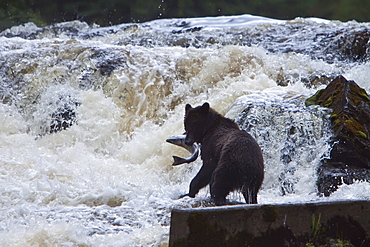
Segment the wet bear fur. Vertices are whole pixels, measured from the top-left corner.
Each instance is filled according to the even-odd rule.
[[[262,153],[261,149],[253,137],[245,131],[240,130],[237,124],[233,121],[224,117],[211,108],[207,102],[200,106],[193,108],[188,103],[185,108],[185,118],[184,122],[186,133],[185,143],[191,146],[194,142],[202,144],[201,149],[201,157],[203,161],[203,165],[198,173],[193,179],[190,184],[189,193],[182,196],[195,197],[199,190],[209,184],[210,188],[211,197],[216,205],[225,205],[227,195],[231,192],[236,190],[241,191],[245,199],[248,204],[257,204],[257,193],[261,186],[264,176],[264,169]]]

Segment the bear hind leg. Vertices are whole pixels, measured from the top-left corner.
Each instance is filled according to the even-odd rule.
[[[229,194],[231,190],[229,190],[225,184],[222,184],[216,181],[211,181],[210,186],[210,190],[212,202],[213,201],[217,207],[218,206],[226,205],[226,198],[228,194]]]
[[[227,193],[223,193],[217,192],[216,193],[211,191],[211,196],[212,200],[215,204],[216,206],[220,206],[228,204],[226,202],[226,196],[228,195],[228,191]]]
[[[244,197],[247,204],[257,204],[257,192],[255,188],[249,188],[248,186],[244,186],[242,190],[242,193]]]

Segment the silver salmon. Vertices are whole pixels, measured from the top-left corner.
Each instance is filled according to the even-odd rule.
[[[195,143],[194,144],[190,146],[185,144],[185,139],[186,135],[180,135],[176,136],[173,136],[165,141],[181,147],[182,147],[189,151],[192,155],[188,158],[182,158],[177,156],[173,156],[174,161],[172,165],[173,166],[181,165],[182,164],[186,163],[190,163],[196,160],[199,155],[199,153],[200,145],[199,145]]]

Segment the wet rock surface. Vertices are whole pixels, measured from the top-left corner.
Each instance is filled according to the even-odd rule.
[[[109,27],[89,26],[86,22],[75,21],[59,23],[45,27],[38,27],[32,23],[28,23],[0,32],[0,37],[19,37],[31,40],[42,37],[57,38],[66,37],[85,40],[94,39],[98,40],[106,35],[121,34],[120,40],[112,40],[112,42],[121,45],[137,45],[146,47],[163,46],[173,46],[203,48],[213,46],[237,45],[248,46],[260,46],[272,53],[295,53],[308,55],[314,58],[323,60],[331,63],[341,61],[359,62],[368,61],[370,57],[369,48],[370,28],[367,23],[359,24],[351,21],[344,26],[323,21],[319,22],[298,18],[288,22],[276,20],[268,24],[268,29],[263,23],[250,25],[246,21],[244,26],[240,25],[230,29],[216,28],[207,29],[207,26],[200,25],[196,22],[186,21],[182,19],[174,19],[169,21],[164,28],[154,21],[138,24],[123,24]],[[261,18],[266,21],[271,20],[267,18]],[[262,29],[264,34],[260,35]]]
[[[52,133],[59,132],[57,131],[65,130],[70,127],[77,122],[76,115],[76,109],[80,104],[77,100],[69,96],[65,96],[67,97],[61,98],[56,102],[59,106],[50,116],[51,119],[50,122],[49,132]]]
[[[338,76],[324,89],[319,91],[314,95],[306,100],[306,105],[310,105],[315,104],[332,109],[332,112],[330,117],[334,134],[332,141],[332,148],[330,154],[330,158],[323,160],[319,172],[318,187],[320,192],[328,196],[334,191],[343,183],[352,184],[355,180],[370,181],[370,141],[369,137],[370,121],[370,100],[368,94],[353,81],[348,81],[342,76]]]
[[[268,178],[272,176],[279,182],[272,185],[265,184],[264,186],[280,187],[281,195],[287,195],[296,193],[298,184],[302,182],[295,176],[298,170],[303,169],[305,173],[314,176],[316,171],[312,165],[321,162],[315,158],[323,156],[322,150],[327,150],[321,146],[327,142],[331,133],[328,133],[330,122],[326,117],[329,111],[325,110],[321,111],[305,107],[303,103],[304,99],[297,96],[289,98],[273,100],[269,101],[268,97],[260,100],[251,100],[249,96],[239,99],[242,110],[235,119],[241,128],[249,133],[257,140],[263,151],[266,167],[271,167],[273,172],[267,169],[265,175]],[[282,164],[281,170],[277,168],[276,159]]]

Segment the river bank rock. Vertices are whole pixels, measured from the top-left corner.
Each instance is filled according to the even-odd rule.
[[[369,237],[370,225],[368,218],[370,211],[370,201],[338,201],[332,202],[297,204],[255,205],[193,209],[172,209],[169,247],[185,246],[310,246],[370,246],[370,241]]]
[[[338,76],[324,89],[319,91],[314,95],[306,100],[306,106],[315,104],[332,109],[330,118],[334,135],[332,139],[332,148],[330,154],[330,158],[323,160],[319,172],[318,186],[319,192],[327,196],[334,191],[343,183],[350,184],[357,180],[370,181],[370,141],[369,137],[370,123],[370,99],[365,90],[361,88],[353,81],[348,81],[342,76]]]

